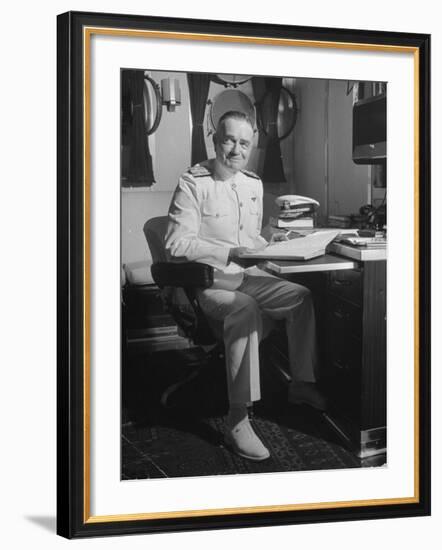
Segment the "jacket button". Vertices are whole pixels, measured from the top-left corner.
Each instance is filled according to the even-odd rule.
[[[239,204],[239,207],[243,207],[243,203],[241,201]]]
[[[243,225],[241,224],[239,227],[240,231],[241,230],[243,229]]]
[[[236,187],[237,187],[235,183],[232,184],[232,189],[236,189]]]

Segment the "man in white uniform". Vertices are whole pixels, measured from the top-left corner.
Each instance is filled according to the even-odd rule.
[[[259,362],[258,348],[263,332],[263,321],[266,317],[286,321],[292,382],[289,391],[289,402],[306,403],[319,409],[325,409],[325,401],[314,385],[317,360],[314,312],[310,291],[304,287],[275,277],[255,267],[246,269],[242,268],[241,255],[244,251],[262,248],[268,244],[260,235],[262,222],[263,186],[259,177],[245,169],[253,147],[254,128],[247,116],[240,112],[230,111],[221,117],[214,139],[216,158],[190,168],[180,179],[169,209],[169,223],[165,243],[167,254],[172,261],[192,261],[209,264],[214,268],[214,285],[199,292],[200,305],[210,320],[222,322],[226,356],[229,407],[226,440],[238,455],[254,460],[263,460],[269,457],[269,452],[254,432],[247,415],[247,404],[260,399]]]

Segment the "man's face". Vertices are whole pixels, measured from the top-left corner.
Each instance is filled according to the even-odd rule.
[[[253,129],[247,121],[227,118],[218,130],[214,140],[217,161],[230,172],[235,173],[245,168],[247,164],[252,150],[253,134]]]

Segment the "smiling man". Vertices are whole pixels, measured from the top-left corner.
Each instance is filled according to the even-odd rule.
[[[247,405],[260,399],[259,361],[259,343],[265,332],[265,320],[285,320],[288,338],[289,358],[292,379],[288,399],[294,403],[306,403],[318,409],[325,409],[325,401],[314,385],[317,361],[314,310],[309,290],[302,286],[275,277],[255,267],[245,269],[241,264],[241,254],[246,250],[255,250],[268,245],[261,235],[262,218],[263,186],[258,176],[246,168],[253,147],[254,133],[251,121],[242,112],[230,111],[221,116],[214,138],[216,157],[189,169],[180,179],[169,209],[169,223],[165,243],[166,250],[171,261],[194,261],[208,264],[214,267],[214,283],[212,287],[199,291],[199,303],[209,319],[221,323],[226,353],[229,410],[227,421],[226,441],[237,454],[252,460],[264,460],[271,454],[255,433],[247,415]]]

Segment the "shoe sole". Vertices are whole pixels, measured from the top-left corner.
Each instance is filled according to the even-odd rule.
[[[257,462],[263,461],[269,458],[270,458],[270,452],[267,452],[267,454],[260,457],[252,456],[250,456],[242,452],[236,448],[234,443],[228,439],[226,437],[225,439],[225,443],[228,448],[236,454],[246,459]]]

